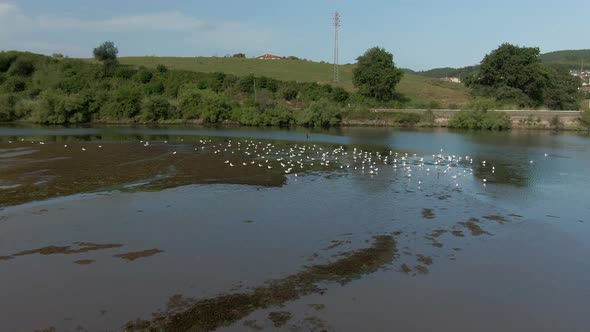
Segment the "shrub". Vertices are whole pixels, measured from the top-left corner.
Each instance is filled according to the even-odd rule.
[[[421,118],[420,114],[412,113],[394,113],[393,117],[393,121],[401,125],[406,126],[413,126],[420,122]]]
[[[334,104],[329,103],[325,100],[321,100],[313,103],[304,109],[297,112],[295,116],[295,120],[297,124],[310,127],[325,127],[336,126],[340,124],[343,116],[341,114]]]
[[[34,72],[35,71],[35,67],[32,60],[26,59],[19,57],[13,63],[8,71],[8,74],[12,76],[16,76],[27,77],[31,76]]]
[[[134,77],[138,82],[145,84],[150,82],[153,76],[153,73],[147,69],[143,68],[136,73]]]
[[[201,90],[204,90],[208,88],[208,82],[205,80],[200,80],[197,84],[197,88]]]
[[[125,79],[131,79],[136,73],[138,71],[130,67],[124,66],[119,66],[114,70],[113,75],[115,77]]]
[[[165,88],[164,84],[160,81],[151,81],[151,82],[145,85],[144,91],[145,91],[147,95],[160,95],[164,93],[165,89]]]
[[[77,93],[84,89],[89,87],[89,82],[78,75],[79,76],[73,76],[65,79],[61,81],[57,84],[56,88],[68,94]]]
[[[291,85],[288,85],[282,88],[281,94],[284,100],[291,101],[297,98],[298,94],[299,93],[297,89]]]
[[[37,104],[37,101],[29,100],[21,100],[16,103],[16,104],[14,108],[14,119],[21,119],[29,116],[29,115],[33,113]]]
[[[475,129],[498,130],[508,129],[511,128],[511,120],[507,113],[481,110],[463,110],[454,114],[449,121],[449,127],[454,128]]]
[[[123,86],[115,91],[109,101],[101,110],[101,115],[109,119],[121,119],[132,118],[139,113],[141,106],[141,102],[142,96],[139,90],[132,86]]]
[[[67,122],[68,116],[66,109],[63,95],[58,94],[53,91],[47,91],[42,94],[39,100],[39,102],[33,112],[33,120],[38,123],[49,124],[63,124]]]
[[[183,86],[179,94],[179,109],[181,116],[185,119],[201,119],[206,123],[216,123],[228,119],[231,111],[231,107],[224,94],[218,94],[208,90],[200,90],[193,85]]]
[[[146,99],[142,102],[141,109],[140,117],[142,121],[152,121],[163,120],[167,119],[171,109],[171,106],[169,102],[165,97],[159,96],[153,96]]]
[[[249,93],[247,94],[253,93],[254,89],[255,76],[251,75],[247,75],[239,79],[237,85],[239,91],[245,93]]]
[[[163,74],[164,73],[168,72],[168,68],[164,65],[162,64],[158,64],[156,67],[156,69],[158,72]]]
[[[466,108],[467,110],[482,111],[494,110],[497,109],[497,105],[495,100],[492,98],[477,98],[469,104]]]
[[[586,126],[590,131],[590,109],[589,109],[582,112],[580,120],[584,126]]]
[[[14,95],[8,94],[10,95],[0,95],[0,122],[6,122],[14,120],[15,116],[15,107],[17,103],[17,99]]]
[[[349,93],[345,90],[343,88],[337,87],[332,90],[332,91],[330,95],[330,99],[333,101],[337,102],[342,103],[346,102],[349,98]]]
[[[34,99],[38,97],[41,93],[43,91],[39,88],[32,88],[31,90],[30,88],[29,94],[28,92],[30,98]]]
[[[25,80],[19,77],[13,77],[8,77],[4,83],[4,90],[9,93],[14,93],[21,92],[25,90],[27,85]]]
[[[227,75],[224,73],[219,72],[215,72],[214,74],[213,72],[213,76],[209,85],[212,90],[216,92],[220,92],[224,90],[224,83]]]
[[[7,72],[13,63],[17,59],[17,55],[11,52],[0,52],[0,72]]]

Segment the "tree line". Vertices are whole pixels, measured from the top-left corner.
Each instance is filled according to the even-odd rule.
[[[118,50],[113,42],[105,42],[93,50],[94,59],[103,65],[61,56],[51,57],[24,52],[0,52],[0,121],[29,121],[46,124],[67,124],[93,122],[165,122],[236,123],[244,125],[273,126],[337,126],[346,118],[372,118],[370,107],[403,107],[403,96],[396,92],[396,87],[405,73],[394,64],[393,55],[380,47],[371,48],[357,58],[357,64],[353,72],[354,93],[326,84],[289,82],[251,75],[240,77],[223,73],[201,73],[169,69],[162,65],[152,69],[120,65],[117,60]],[[544,65],[539,61],[539,49],[504,44],[483,59],[478,71],[466,78],[465,82],[475,97],[469,108],[479,113],[505,105],[515,105],[523,108],[548,107],[556,109],[578,109],[581,96],[577,90],[580,83],[562,68]],[[462,113],[462,118],[450,122],[457,127],[500,129],[509,127],[507,119],[498,116]],[[396,123],[412,125],[432,116],[427,113],[423,116],[394,115]]]

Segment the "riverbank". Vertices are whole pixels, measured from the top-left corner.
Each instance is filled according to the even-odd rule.
[[[374,109],[367,113],[375,115],[368,117],[343,117],[338,127],[379,127],[408,128],[449,128],[449,121],[459,110],[444,109],[438,110],[414,109]],[[500,110],[509,115],[513,129],[525,130],[578,131],[588,131],[581,121],[582,111],[542,111],[520,110]],[[114,125],[157,127],[166,126],[198,126],[228,128],[242,127],[257,128],[273,128],[282,126],[245,126],[236,121],[228,120],[216,124],[206,123],[201,119],[192,119],[188,120],[178,119],[153,122],[137,121],[133,119],[123,119],[116,121],[100,121],[67,125],[64,127],[100,127]],[[9,122],[0,122],[4,126],[46,127],[32,121],[21,120]],[[295,125],[281,127],[296,128],[305,128],[307,126]]]
[[[582,111],[561,111],[539,110],[498,110],[495,112],[503,112],[509,116],[512,124],[512,128],[523,129],[540,129],[563,130],[588,130],[581,123]],[[431,124],[434,127],[448,127],[450,119],[461,110],[451,109],[440,109],[436,110],[418,109],[372,109],[371,111],[375,113],[416,114],[423,116],[430,113],[433,118]],[[366,125],[387,126],[392,124],[388,122],[386,117],[375,121],[356,120],[344,123],[351,126],[358,125]]]

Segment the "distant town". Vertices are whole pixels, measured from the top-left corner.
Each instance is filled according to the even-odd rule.
[[[585,92],[590,92],[590,71],[585,71],[581,70],[579,71],[571,70],[570,73],[573,76],[579,77],[583,82],[581,88],[580,86],[580,91]]]

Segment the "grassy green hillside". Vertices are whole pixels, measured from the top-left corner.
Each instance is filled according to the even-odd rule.
[[[162,64],[172,69],[178,69],[199,72],[222,72],[239,76],[252,74],[256,76],[264,76],[287,81],[326,83],[332,83],[333,71],[333,65],[326,63],[322,63],[300,60],[269,60],[225,58],[191,57],[123,57],[119,59],[121,64],[143,66],[154,69],[158,64]],[[444,108],[450,105],[462,105],[468,103],[470,99],[467,89],[461,84],[442,82],[438,80],[410,74],[406,74],[399,85],[397,90],[411,100],[411,104],[420,105],[437,104]],[[340,70],[341,83],[335,84],[353,92],[352,75],[354,65],[341,65]]]
[[[590,48],[585,50],[566,50],[547,53],[541,55],[540,58],[546,63],[555,63],[564,65],[571,69],[579,69],[583,61],[585,70],[590,69]]]

